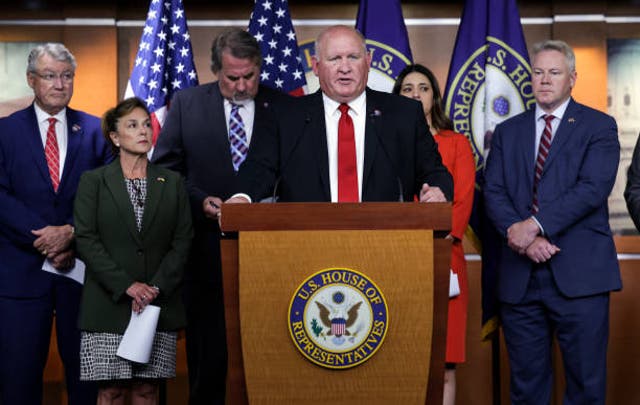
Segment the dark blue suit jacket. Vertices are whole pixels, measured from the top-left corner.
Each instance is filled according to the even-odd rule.
[[[562,250],[550,259],[549,264],[558,287],[567,297],[578,297],[620,289],[621,281],[615,248],[608,220],[607,199],[615,182],[620,152],[616,123],[612,117],[571,100],[554,137],[539,185],[539,210],[536,217],[544,229],[546,237]],[[506,232],[509,226],[531,216],[535,155],[535,112],[531,109],[498,125],[494,132],[485,174],[486,182],[484,191],[488,216],[504,238],[499,267],[498,288],[500,301],[517,304],[524,296],[534,264],[524,255],[519,255],[507,246]]]
[[[33,105],[0,120],[0,296],[13,297],[33,297],[45,295],[51,285],[53,276],[41,270],[45,258],[31,245],[36,238],[30,231],[49,225],[73,224],[73,203],[80,176],[84,171],[98,167],[112,160],[108,145],[102,135],[99,119],[85,113],[67,108],[68,140],[66,159],[58,192],[54,192],[48,170],[34,108]]]

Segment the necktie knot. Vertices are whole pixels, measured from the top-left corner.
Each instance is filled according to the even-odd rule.
[[[555,116],[551,114],[547,114],[543,116],[546,125],[551,125],[552,122],[555,117]]]
[[[339,110],[343,115],[348,113],[349,109],[349,105],[345,103],[342,103],[338,108]]]
[[[57,121],[57,119],[53,117],[51,117],[46,120],[48,121],[50,126],[55,125]]]

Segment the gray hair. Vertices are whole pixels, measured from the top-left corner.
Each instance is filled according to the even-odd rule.
[[[69,63],[75,72],[77,65],[74,55],[62,44],[60,43],[44,43],[46,44],[39,45],[32,49],[28,57],[27,73],[32,73],[36,72],[36,64],[40,57],[47,55],[57,61],[62,62]]]
[[[325,40],[325,37],[333,31],[340,30],[344,30],[353,32],[360,40],[362,44],[363,49],[365,56],[368,52],[366,45],[366,40],[363,34],[358,30],[352,27],[344,25],[335,25],[325,29],[320,33],[316,39],[314,44],[315,50],[315,55],[319,55],[320,53],[321,46]]]
[[[213,41],[211,49],[211,71],[216,74],[222,69],[222,57],[224,52],[228,52],[234,57],[240,59],[249,59],[255,62],[256,66],[261,66],[262,60],[262,56],[260,47],[257,41],[251,34],[244,30],[239,28],[231,28],[223,32],[217,37]]]
[[[563,54],[567,63],[570,72],[575,71],[576,64],[575,55],[573,49],[566,42],[559,40],[547,40],[540,42],[536,43],[533,47],[533,55],[534,57],[539,53],[543,51],[555,50]]]

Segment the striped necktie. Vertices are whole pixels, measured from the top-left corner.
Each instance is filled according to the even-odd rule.
[[[57,119],[52,117],[48,118],[49,124],[46,137],[45,146],[45,155],[51,180],[54,191],[57,192],[59,184],[60,178],[59,176],[60,170],[59,150],[55,126]]]
[[[231,102],[231,110],[229,120],[229,133],[230,149],[234,170],[237,172],[240,166],[246,158],[249,146],[242,118],[239,112],[240,105]]]
[[[532,213],[535,214],[539,211],[538,200],[538,186],[543,173],[544,165],[550,149],[552,138],[552,122],[555,117],[551,114],[543,116],[545,123],[545,127],[541,137],[535,167],[535,171],[533,193]]]

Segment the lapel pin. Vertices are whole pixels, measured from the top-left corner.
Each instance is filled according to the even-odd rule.
[[[568,122],[570,123],[574,123],[575,121],[576,120],[572,117],[570,117],[569,119],[568,117]]]
[[[72,132],[76,132],[80,130],[81,128],[81,126],[77,124],[74,124],[72,127]]]
[[[165,182],[165,178],[163,177],[158,177],[156,180],[160,182]]]

